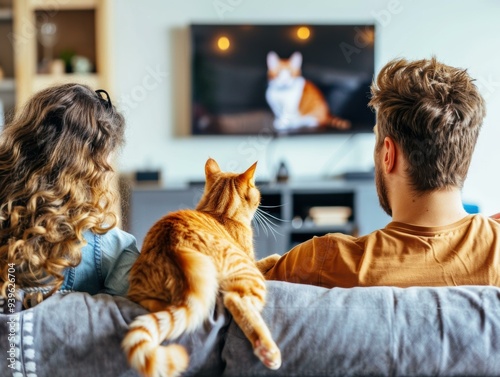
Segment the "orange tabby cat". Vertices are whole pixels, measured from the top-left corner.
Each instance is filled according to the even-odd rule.
[[[128,297],[153,313],[137,317],[130,325],[130,329],[122,343],[130,364],[144,376],[177,376],[187,369],[188,357],[186,350],[180,345],[159,346],[164,339],[174,339],[186,331],[192,331],[200,327],[213,310],[218,292],[222,292],[224,304],[252,344],[256,355],[269,369],[278,369],[281,364],[280,352],[260,314],[265,302],[266,288],[264,278],[254,259],[252,219],[260,203],[260,193],[254,184],[255,163],[242,174],[222,172],[214,159],[208,159],[205,166],[206,182],[204,192],[196,210],[182,210],[165,215],[150,229],[145,238],[141,253],[131,271]]]
[[[310,81],[305,79],[302,75],[301,71],[302,61],[302,54],[299,52],[294,52],[289,59],[281,59],[273,50],[267,54],[268,80],[268,86],[266,92],[266,99],[275,116],[274,127],[278,132],[283,132],[301,128],[330,127],[341,129],[346,129],[350,128],[350,122],[337,116],[331,115],[327,102],[318,87]]]

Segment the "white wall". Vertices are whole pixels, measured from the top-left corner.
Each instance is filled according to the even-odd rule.
[[[346,170],[367,169],[372,165],[373,135],[358,135],[349,140],[345,137],[299,137],[272,141],[266,136],[220,138],[179,136],[189,127],[189,43],[186,27],[192,22],[235,23],[377,23],[376,71],[393,57],[427,58],[433,55],[447,64],[467,68],[478,84],[488,103],[488,114],[477,147],[463,195],[465,200],[477,202],[485,213],[500,212],[499,175],[496,166],[499,162],[500,116],[500,0],[311,0],[304,2],[279,0],[114,0],[113,9],[115,94],[128,121],[127,144],[120,158],[120,170],[127,172],[147,168],[161,168],[166,187],[191,179],[203,179],[203,164],[208,156],[216,158],[223,168],[235,170],[244,168],[259,159],[258,171],[262,179],[270,178],[281,158],[286,161],[294,178],[319,179],[341,173]],[[225,13],[216,10],[216,5],[227,4]]]

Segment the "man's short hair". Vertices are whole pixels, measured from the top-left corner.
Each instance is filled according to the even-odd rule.
[[[377,149],[381,147],[386,136],[391,137],[401,149],[407,163],[407,173],[413,189],[417,192],[422,192],[450,187],[462,188],[470,165],[472,155],[485,114],[485,103],[476,86],[466,70],[452,67],[439,62],[433,57],[429,60],[408,61],[404,59],[394,59],[384,66],[371,87],[372,97],[369,104],[376,112],[378,136]]]

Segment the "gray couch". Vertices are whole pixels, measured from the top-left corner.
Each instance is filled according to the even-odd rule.
[[[264,316],[282,352],[283,364],[279,370],[271,371],[262,366],[253,354],[249,343],[219,302],[211,318],[201,330],[189,335],[183,335],[179,341],[187,347],[192,357],[187,376],[358,376],[365,375],[396,376],[487,376],[500,375],[500,289],[495,287],[396,288],[384,287],[341,289],[330,289],[280,282],[268,282],[269,296]],[[93,296],[83,293],[56,294],[36,307],[14,316],[0,315],[0,368],[2,376],[58,377],[138,376],[127,366],[120,344],[129,323],[136,316],[145,312],[143,308],[123,298],[101,294]]]

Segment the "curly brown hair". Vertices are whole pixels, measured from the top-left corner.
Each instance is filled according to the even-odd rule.
[[[110,160],[114,151],[124,143],[124,119],[112,105],[87,86],[76,84],[66,84],[46,89],[34,95],[12,121],[6,125],[0,139],[0,277],[1,293],[5,298],[9,279],[8,266],[15,266],[15,283],[17,288],[40,287],[50,287],[49,295],[62,286],[65,268],[79,265],[81,259],[81,249],[85,242],[83,233],[88,230],[101,234],[117,225],[117,216],[114,211],[118,197],[113,180],[114,170]],[[35,300],[39,301],[44,298],[38,293]]]
[[[369,105],[377,111],[377,122],[378,138],[376,149],[381,147],[386,136],[390,136],[400,147],[407,163],[407,173],[413,188],[416,192],[423,192],[451,187],[462,187],[465,181],[481,125],[486,114],[484,101],[472,79],[464,69],[455,68],[439,62],[433,57],[429,59],[409,61],[403,59],[395,59],[384,66],[371,87],[372,96]]]

